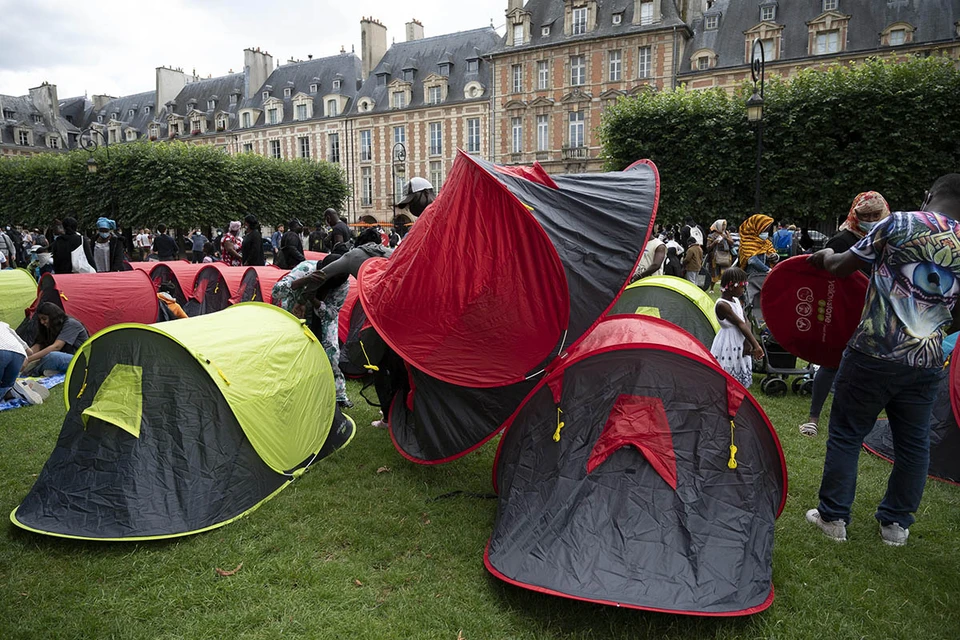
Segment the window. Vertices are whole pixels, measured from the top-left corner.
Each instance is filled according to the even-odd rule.
[[[135,115],[135,110],[133,109],[129,109],[128,112],[128,118],[133,118]]]
[[[415,71],[412,69],[406,69],[402,71],[402,77],[403,81],[412,83],[414,81],[414,77]]]
[[[360,161],[372,161],[372,130],[360,130]]]
[[[117,112],[113,112],[111,115],[111,119],[113,120],[117,120],[118,116],[118,114]]]
[[[21,146],[29,146],[29,132],[21,130],[18,133],[18,141]]]
[[[838,9],[839,0],[823,0],[823,11],[830,11]]]
[[[393,143],[395,144],[399,143],[404,144],[406,143],[405,132],[405,126],[395,126],[393,129]]]
[[[114,143],[117,142],[117,132],[116,130],[111,128],[108,133],[108,138],[110,143]],[[25,142],[22,144],[26,144]],[[20,133],[23,134],[23,132]]]
[[[244,112],[242,115],[242,127],[247,128],[252,127],[252,120],[250,112]]]
[[[654,5],[652,0],[641,0],[640,9],[640,25],[651,25],[654,21]]]
[[[311,158],[310,138],[306,136],[298,137],[299,157],[302,158]]]
[[[42,124],[43,120],[42,116],[38,115],[34,115],[33,118],[35,124]]]
[[[892,30],[889,34],[889,45],[892,46],[903,45],[906,41],[906,31],[903,29],[898,29],[896,30]]]
[[[270,157],[277,159],[282,159],[280,140],[269,140],[270,153]]]
[[[191,120],[191,128],[192,132],[201,132],[203,129],[200,118],[196,118]]]
[[[312,94],[316,94],[318,90],[318,85],[315,83],[309,85],[309,92]]]
[[[450,69],[450,64],[446,63],[439,64],[439,75],[445,77],[449,77]]]
[[[839,52],[840,48],[839,43],[839,30],[835,30],[818,33],[816,37],[816,45],[815,54],[820,55]]]
[[[474,73],[478,72],[479,68],[479,60],[475,59],[467,60],[467,73]]]
[[[572,34],[575,35],[583,34],[586,32],[587,20],[587,7],[580,7],[578,8],[574,8],[572,14]]]
[[[54,149],[58,149],[60,145],[59,144],[59,140],[58,138],[54,136],[50,136],[48,139],[48,143],[50,148]]]
[[[774,47],[774,39],[764,39],[760,41],[763,51],[764,60],[767,61],[773,60],[777,58],[776,53],[777,53]]]
[[[216,108],[216,101],[214,100],[208,100],[207,103],[207,110],[212,110]],[[131,114],[132,116],[132,111]]]
[[[651,74],[651,54],[652,50],[650,46],[639,47],[638,56],[638,69],[637,78],[648,78]]]
[[[511,121],[512,133],[512,153],[517,154],[522,153],[522,118],[518,117],[514,117]]]
[[[776,5],[769,5],[760,7],[760,21],[774,21],[776,12]]]
[[[584,55],[571,56],[570,63],[570,84],[574,86],[584,85],[585,81],[585,59]]]
[[[406,93],[402,91],[397,91],[392,94],[392,108],[397,109],[404,108],[406,105]]]
[[[151,110],[151,108],[150,106],[146,106],[145,108],[144,106],[144,114],[146,115],[150,114]]]
[[[267,110],[267,124],[273,125],[278,123],[278,109],[272,108]]]
[[[442,100],[442,88],[439,86],[431,86],[428,91],[429,94],[428,99],[429,104],[439,104]]]
[[[227,116],[223,115],[218,116],[216,126],[218,131],[224,131],[227,126]]]
[[[442,155],[442,123],[438,122],[429,123],[429,155]]]
[[[284,97],[291,97],[292,93],[292,89],[288,87],[287,87],[285,88],[284,89]]]
[[[467,153],[479,153],[480,149],[480,118],[470,118],[466,120],[467,130]]]
[[[584,111],[570,112],[569,117],[569,147],[575,148],[584,146]]]
[[[522,92],[523,88],[522,65],[516,64],[511,66],[512,72],[512,93],[518,93]]]
[[[443,178],[442,161],[430,161],[430,181],[434,188],[436,193],[438,193],[441,186]]]
[[[236,105],[238,101],[238,95],[236,94],[230,94],[229,99],[229,104],[232,105]],[[149,107],[147,107],[147,111],[149,114]]]
[[[536,119],[537,127],[537,151],[547,151],[549,148],[549,140],[548,115],[538,115]]]
[[[372,167],[361,167],[361,206],[372,206],[373,202],[373,190]]]
[[[549,70],[548,61],[538,61],[537,65],[538,81],[538,90],[545,90],[549,88]]]
[[[621,24],[622,20],[622,13],[615,13],[612,17],[612,23],[613,25],[617,25]]]
[[[329,150],[328,158],[330,162],[336,163],[340,163],[340,156],[339,133],[330,133],[328,136],[328,152]]]
[[[541,35],[542,37],[546,37],[550,35],[550,26],[545,26],[541,28]]]
[[[335,99],[331,99],[327,101],[327,117],[334,117],[338,115],[338,101]]]
[[[251,143],[244,143],[243,146],[243,152],[246,153],[252,153],[253,151],[253,144]]]
[[[697,70],[705,70],[709,69],[709,56],[701,56],[697,58]]]
[[[333,81],[332,86],[332,90],[337,91],[339,91],[341,87],[341,80],[338,79]]]
[[[715,30],[718,28],[719,16],[715,15],[706,16],[705,21],[705,30]]]
[[[305,120],[308,118],[307,111],[307,104],[303,103],[295,105],[295,120]]]
[[[621,50],[613,50],[609,52],[609,81],[621,81],[622,69]]]
[[[262,91],[262,99],[265,101],[269,99],[270,97],[270,95],[268,91],[264,91],[263,93]]]
[[[378,74],[377,77],[377,86],[386,86],[387,74]]]
[[[149,134],[151,139],[154,140],[158,138],[159,136],[159,127],[155,125],[149,128]]]
[[[520,46],[524,44],[524,25],[521,23],[513,25],[513,42],[514,46]]]
[[[4,112],[6,118],[11,119],[14,117],[12,112]],[[99,123],[103,123],[103,116],[98,114],[97,118],[97,122]]]

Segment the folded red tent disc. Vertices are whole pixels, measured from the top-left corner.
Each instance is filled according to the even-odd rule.
[[[862,273],[858,272],[846,278],[839,278],[812,266],[807,260],[807,256],[797,256],[779,264],[767,276],[761,292],[761,308],[765,322],[775,340],[791,354],[813,363],[830,367],[838,367],[845,347],[858,325],[862,314],[868,281]]]

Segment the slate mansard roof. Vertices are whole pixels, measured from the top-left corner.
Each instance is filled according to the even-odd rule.
[[[373,101],[373,108],[362,113],[377,114],[391,111],[389,85],[396,80],[403,80],[405,70],[413,70],[411,101],[403,108],[408,109],[426,106],[423,93],[424,79],[433,74],[440,75],[440,64],[449,64],[447,97],[440,105],[482,100],[489,96],[491,78],[489,62],[482,59],[499,45],[500,37],[492,27],[478,29],[393,44],[370,74],[357,95],[357,103],[366,98]],[[476,81],[485,89],[473,98],[466,98],[463,93],[467,84]],[[467,72],[468,60],[477,60],[477,72]],[[380,84],[379,76],[385,76],[385,86]],[[353,114],[359,113],[355,108]]]
[[[583,34],[569,35],[564,34],[564,16],[565,0],[531,0],[523,6],[523,11],[531,14],[530,30],[528,42],[519,46],[507,46],[507,36],[502,38],[496,54],[505,54],[515,51],[566,44],[577,41],[619,36],[676,27],[686,29],[686,25],[678,13],[673,0],[662,0],[660,20],[647,25],[633,24],[635,0],[597,0],[596,9],[596,28]],[[613,16],[620,13],[620,24],[613,24]],[[549,34],[544,36],[542,27],[550,27]],[[508,22],[507,29],[512,28]]]
[[[718,0],[704,14],[704,18],[693,22],[694,35],[686,48],[679,75],[690,74],[691,55],[703,49],[711,49],[717,56],[717,66],[701,73],[709,74],[718,68],[745,66],[745,32],[760,24],[760,6],[776,6],[775,23],[783,26],[781,55],[779,60],[792,60],[808,58],[808,23],[824,14],[822,0],[779,0]],[[960,0],[839,0],[837,13],[850,17],[847,38],[843,53],[880,49],[880,34],[890,25],[900,22],[908,23],[916,29],[913,44],[956,39],[956,23],[960,16]],[[718,16],[718,28],[709,30],[704,27],[705,17]]]
[[[161,106],[164,110],[163,117],[159,119],[165,123],[168,116],[173,114],[186,118],[188,114],[195,110],[205,114],[209,131],[213,129],[216,114],[223,112],[230,114],[230,124],[235,122],[237,113],[244,97],[244,73],[234,73],[212,78],[204,79],[187,83],[181,90],[173,101]],[[211,109],[207,108],[209,100],[214,100],[216,105]],[[236,102],[230,105],[230,95],[236,95]]]
[[[56,124],[61,125],[66,132],[73,133],[80,131],[61,116],[59,124],[48,122],[41,112],[34,104],[30,96],[16,96],[0,95],[0,144],[11,145],[19,145],[15,128],[19,127],[33,131],[33,147],[46,147],[45,135],[50,134],[55,134],[60,137]],[[67,147],[67,141],[61,139],[59,144],[63,147]],[[35,121],[38,116],[40,121]]]
[[[86,126],[96,123],[107,126],[116,113],[116,120],[123,123],[122,131],[132,128],[140,134],[145,134],[150,121],[156,117],[155,92],[149,91],[113,99],[106,103],[103,108],[98,111],[90,111]],[[132,109],[134,114],[130,115]]]
[[[322,99],[326,96],[333,94],[347,97],[347,103],[337,116],[342,116],[352,107],[360,85],[361,72],[361,59],[353,53],[342,53],[337,55],[281,65],[271,73],[264,86],[256,88],[255,92],[244,100],[239,109],[257,109],[261,111],[252,128],[277,125],[266,125],[265,120],[263,92],[269,91],[269,99],[277,98],[283,102],[283,124],[292,122],[294,117],[293,98],[302,93],[313,98],[313,120],[329,117]],[[333,88],[335,80],[340,80],[340,89]],[[310,88],[314,84],[318,85],[316,93],[311,93]],[[285,88],[291,88],[290,97],[285,97]]]

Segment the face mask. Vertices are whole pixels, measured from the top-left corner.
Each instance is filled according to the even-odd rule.
[[[875,226],[876,226],[877,222],[858,221],[858,225],[859,229],[865,233],[870,233]]]
[[[762,240],[767,240],[769,236],[769,233],[764,232],[759,234],[759,238]]]
[[[101,231],[100,230],[99,235],[101,238],[109,238],[110,236],[110,232],[108,231]]]

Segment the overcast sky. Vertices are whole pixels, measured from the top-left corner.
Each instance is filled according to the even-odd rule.
[[[326,57],[355,46],[359,56],[359,20],[372,15],[388,28],[388,42],[405,40],[404,24],[414,17],[423,23],[426,37],[489,26],[492,18],[495,27],[503,26],[507,0],[417,0],[411,3],[394,0],[213,0],[170,0],[160,3],[137,0],[71,0],[0,0],[0,94],[19,96],[46,81],[57,85],[60,99],[87,93],[119,96],[154,90],[156,66],[179,67],[204,77],[242,71],[244,47],[259,47],[285,63],[289,58]]]

